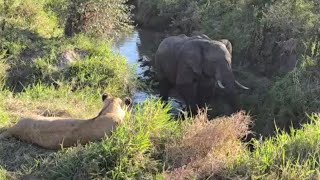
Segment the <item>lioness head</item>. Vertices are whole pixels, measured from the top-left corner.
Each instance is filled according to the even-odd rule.
[[[132,104],[132,100],[131,99],[127,97],[123,100],[119,99],[121,98],[114,97],[110,95],[106,94],[103,94],[102,97],[103,105],[104,103],[103,107],[98,116],[102,116],[108,113],[111,113],[118,114],[120,118],[123,118],[125,114],[125,109],[131,105]]]

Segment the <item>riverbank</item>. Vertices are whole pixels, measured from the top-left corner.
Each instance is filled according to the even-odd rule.
[[[312,179],[319,178],[318,172],[320,161],[318,157],[319,151],[319,126],[320,118],[317,113],[307,118],[305,113],[319,112],[319,71],[317,55],[306,57],[300,67],[278,79],[270,87],[268,78],[259,78],[241,69],[235,73],[254,90],[241,95],[243,105],[249,110],[252,117],[243,112],[227,117],[216,118],[209,121],[205,113],[192,118],[173,120],[170,113],[171,107],[165,106],[157,99],[150,99],[134,106],[134,110],[128,111],[124,123],[110,136],[86,145],[55,151],[49,151],[13,138],[0,140],[0,179],[18,179],[22,177],[45,179],[195,179]],[[157,47],[158,41],[157,34],[141,32],[136,33],[127,41],[128,45],[113,45],[110,39],[93,37],[85,31],[67,38],[63,32],[64,22],[56,10],[64,10],[60,5],[68,1],[42,1],[36,4],[31,0],[17,2],[10,9],[4,30],[0,30],[1,35],[0,58],[0,133],[17,122],[19,118],[31,115],[72,117],[77,118],[90,118],[97,114],[101,106],[101,93],[105,92],[121,97],[130,96],[141,83],[137,80],[136,69],[130,65],[136,62],[136,56],[142,57],[154,53],[153,47]],[[265,130],[266,134],[275,134],[272,138],[254,139],[251,143],[254,151],[248,151],[246,144],[240,140],[249,133],[252,122]],[[284,127],[290,127],[291,123],[300,129],[293,129],[288,133],[275,129],[274,121]],[[114,53],[117,46],[122,55]],[[284,47],[289,47],[290,43],[283,43]],[[128,61],[125,56],[134,57]],[[122,1],[103,1],[113,3]],[[112,4],[109,8],[116,9]],[[112,27],[109,34],[113,34]]]
[[[135,13],[139,21],[147,22],[154,17],[165,19],[170,19],[170,22],[157,23],[159,27],[169,30],[170,34],[186,33],[184,34],[204,33],[213,39],[227,38],[232,42],[234,51],[233,56],[233,68],[237,71],[236,76],[240,78],[243,83],[252,88],[250,92],[241,92],[241,104],[244,109],[253,113],[256,118],[256,131],[265,135],[274,133],[274,120],[278,127],[288,129],[291,123],[297,128],[300,124],[307,121],[308,117],[302,114],[310,114],[316,111],[319,105],[314,98],[317,92],[312,91],[317,85],[315,69],[319,61],[319,43],[318,30],[320,19],[318,2],[302,0],[293,3],[285,0],[274,2],[267,1],[263,2],[239,1],[235,2],[223,1],[215,2],[209,1],[186,1],[182,0],[166,1],[145,0],[141,1],[134,1],[138,8]],[[300,90],[305,89],[310,93],[310,97]],[[300,74],[309,74],[312,81]],[[148,19],[139,18],[140,16]],[[305,99],[296,98],[297,96]]]

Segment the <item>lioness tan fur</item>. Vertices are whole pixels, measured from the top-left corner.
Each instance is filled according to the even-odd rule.
[[[78,143],[83,144],[101,139],[106,135],[109,136],[123,120],[125,116],[125,110],[123,104],[128,105],[132,102],[128,99],[125,100],[125,103],[119,98],[104,95],[102,97],[104,105],[97,117],[86,120],[55,117],[32,116],[34,117],[23,118],[15,125],[2,134],[2,137],[13,136],[24,141],[35,144],[48,149],[58,149],[62,147],[69,147],[75,145]]]

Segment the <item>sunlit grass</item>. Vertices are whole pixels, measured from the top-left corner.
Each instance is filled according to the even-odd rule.
[[[0,165],[0,179],[3,180],[7,180],[7,177],[6,172]]]
[[[267,139],[263,142],[256,140],[253,143],[255,148],[255,152],[247,152],[243,154],[236,165],[226,174],[240,174],[245,177],[249,177],[253,179],[315,179],[319,178],[320,152],[320,118],[319,114],[315,114],[310,117],[311,121],[310,123],[303,125],[303,129],[295,129],[291,128],[291,132],[288,133],[278,130],[275,136]]]
[[[158,166],[162,164],[152,157],[157,153],[159,146],[163,146],[168,141],[179,134],[177,123],[172,121],[168,112],[171,108],[167,106],[162,110],[163,104],[158,101],[150,100],[138,106],[134,111],[128,111],[125,122],[113,133],[111,137],[103,139],[101,142],[92,143],[82,148],[75,148],[57,153],[53,158],[49,158],[43,162],[37,174],[47,178],[58,179],[72,179],[76,177],[80,174],[86,177],[99,179],[103,178],[112,179],[128,179],[151,178],[159,171]]]

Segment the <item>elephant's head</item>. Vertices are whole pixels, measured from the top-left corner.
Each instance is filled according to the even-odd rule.
[[[203,74],[208,77],[212,77],[214,83],[216,83],[215,87],[219,87],[217,91],[221,93],[231,107],[234,112],[238,109],[238,105],[236,89],[237,87],[248,90],[249,89],[240,83],[236,80],[232,70],[231,63],[231,55],[230,50],[232,53],[232,48],[231,43],[227,40],[225,40],[226,44],[218,41],[213,41],[204,44],[203,52],[202,53],[204,62],[203,63]]]
[[[219,91],[223,94],[223,98],[226,99],[227,103],[232,106],[233,111],[237,110],[236,86],[245,89],[249,89],[238,82],[235,78],[232,70],[231,63],[231,56],[232,48],[231,43],[227,40],[218,41],[212,40],[208,40],[204,38],[196,38],[191,40],[186,41],[181,48],[177,56],[181,59],[180,63],[178,66],[178,70],[176,81],[177,84],[188,84],[195,82],[199,83],[199,79],[207,79],[208,81],[205,89],[213,92],[213,96],[216,88],[213,86],[212,81],[216,83]]]

